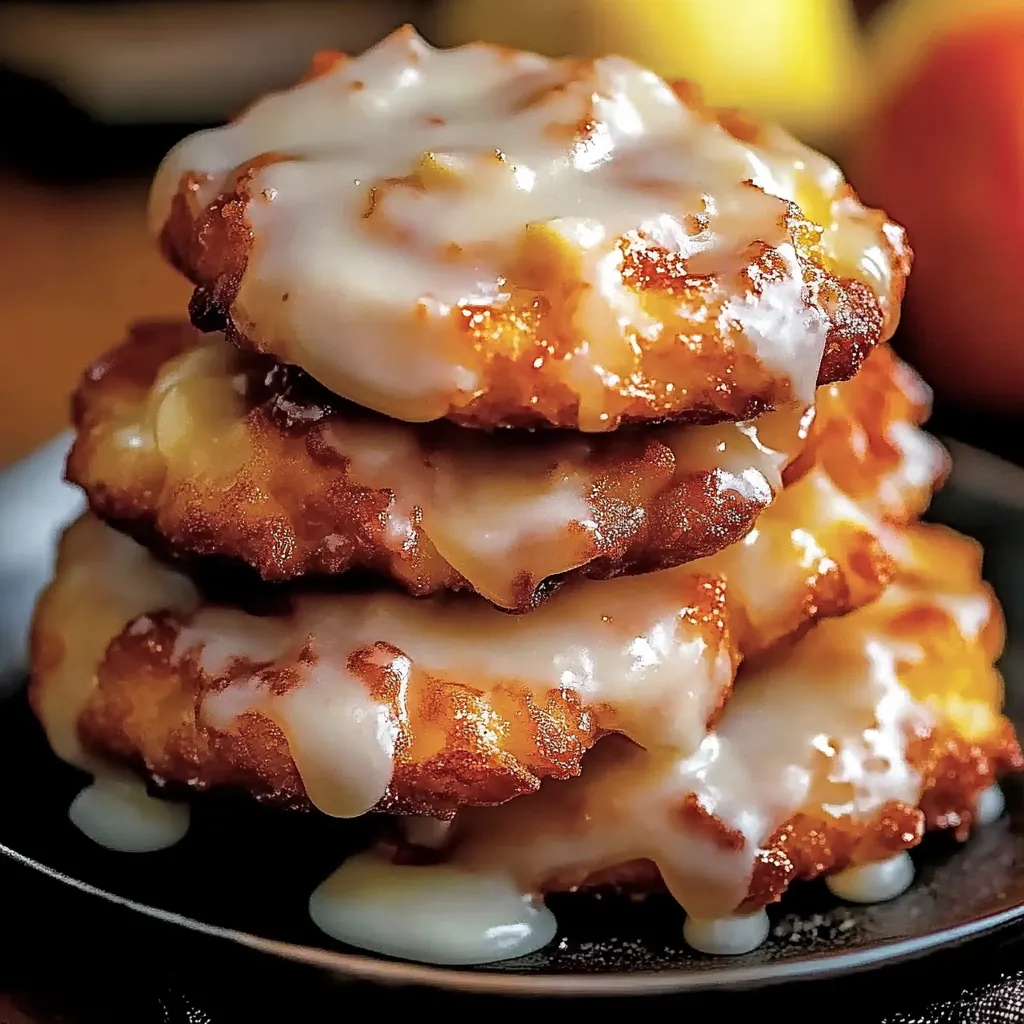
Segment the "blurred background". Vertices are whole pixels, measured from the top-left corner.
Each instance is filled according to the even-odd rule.
[[[1024,332],[1017,300],[1024,287],[1024,0],[431,0],[135,0],[118,3],[81,1],[0,3],[0,319],[4,357],[0,377],[0,467],[25,453],[65,425],[68,394],[86,362],[119,339],[126,322],[139,315],[182,315],[191,289],[160,262],[146,236],[143,217],[148,180],[166,149],[190,130],[223,122],[254,96],[297,78],[316,49],[361,50],[407,20],[439,46],[482,38],[553,54],[619,52],[670,76],[692,78],[719,105],[740,106],[783,123],[796,134],[840,160],[863,197],[907,226],[917,257],[897,344],[937,389],[936,429],[1024,463]]]

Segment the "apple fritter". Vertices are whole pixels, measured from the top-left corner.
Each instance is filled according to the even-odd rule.
[[[622,737],[603,738],[584,760],[582,776],[567,782],[545,782],[538,793],[496,808],[464,808],[428,859],[510,873],[526,893],[609,885],[645,892],[665,884],[691,916],[714,919],[755,910],[778,899],[792,882],[886,860],[917,844],[927,828],[950,830],[963,840],[976,820],[978,799],[1000,774],[1024,770],[1024,759],[1010,723],[1002,714],[1003,682],[993,664],[1003,649],[1003,620],[993,595],[980,578],[980,550],[975,543],[941,527],[917,525],[900,534],[897,578],[880,600],[846,617],[824,622],[804,637],[740,667],[731,699],[696,752],[638,745]]]
[[[747,534],[780,491],[817,467],[859,504],[887,521],[900,522],[922,511],[946,466],[942,448],[917,427],[929,410],[928,388],[884,346],[874,352],[854,380],[818,389],[813,418],[799,407],[766,414],[755,421],[702,426],[665,425],[604,435],[468,431],[448,423],[406,425],[360,409],[327,393],[301,370],[238,351],[218,335],[200,335],[185,323],[138,324],[127,340],[86,372],[74,400],[76,439],[68,461],[67,477],[84,488],[94,511],[135,538],[188,564],[207,559],[249,567],[265,581],[338,576],[354,568],[390,578],[415,595],[471,588],[505,610],[526,611],[572,576],[606,578],[667,568],[714,554]]]
[[[671,85],[623,58],[553,60],[482,44],[437,51],[406,27],[358,58],[322,57],[298,85],[255,102],[231,124],[185,138],[164,159],[151,193],[150,222],[169,261],[195,283],[192,322],[204,329],[223,330],[238,344],[302,367],[332,392],[397,419],[421,423],[443,417],[471,426],[554,426],[602,433],[627,422],[744,420],[796,400],[810,402],[815,386],[850,378],[870,350],[894,331],[912,255],[901,228],[861,202],[833,163],[776,128],[708,108],[692,85]]]
[[[584,584],[563,590],[529,616],[508,616],[474,595],[417,599],[398,593],[299,595],[272,615],[205,603],[186,578],[167,569],[133,541],[87,515],[71,527],[62,541],[55,581],[41,601],[34,626],[32,702],[57,753],[74,763],[122,762],[156,779],[200,790],[223,786],[246,789],[259,799],[349,817],[374,808],[448,815],[463,801],[495,803],[536,789],[541,777],[576,775],[583,751],[609,728],[694,748],[731,688],[736,653],[729,637],[725,587],[720,579],[666,574]]]

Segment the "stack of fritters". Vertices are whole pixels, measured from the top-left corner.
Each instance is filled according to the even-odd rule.
[[[373,810],[406,816],[375,858],[507,876],[524,895],[605,882],[648,890],[663,881],[696,921],[752,912],[778,897],[791,880],[890,859],[934,826],[966,834],[996,773],[1022,766],[1013,730],[1001,715],[1000,620],[972,542],[916,521],[946,470],[945,452],[918,427],[928,411],[928,388],[884,345],[894,329],[911,254],[900,228],[862,206],[835,166],[778,130],[704,107],[692,87],[668,84],[624,60],[556,61],[481,45],[437,52],[406,29],[357,59],[321,55],[302,84],[254,104],[229,126],[188,138],[166,158],[154,186],[150,219],[165,256],[196,284],[190,323],[144,323],[87,372],[74,398],[75,439],[67,475],[87,493],[91,511],[69,530],[35,622],[32,700],[57,754],[94,772],[128,767],[168,794],[232,786],[266,802],[349,818]]]

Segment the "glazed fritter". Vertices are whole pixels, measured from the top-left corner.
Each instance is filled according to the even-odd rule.
[[[290,595],[283,606],[245,610],[208,602],[185,576],[168,569],[137,544],[88,515],[69,530],[62,543],[55,580],[40,603],[34,624],[32,701],[55,750],[68,761],[127,765],[160,785],[198,790],[224,786],[245,790],[262,801],[347,815],[370,809],[449,816],[460,803],[493,804],[536,790],[543,777],[565,778],[578,774],[583,753],[604,733],[619,732],[641,744],[696,749],[728,698],[737,665],[744,654],[762,651],[821,616],[838,615],[878,597],[893,574],[899,535],[850,501],[817,469],[806,474],[766,511],[748,540],[691,566],[609,581],[574,581],[529,615],[510,617],[473,594],[418,599],[389,591]]]
[[[166,158],[153,185],[149,219],[169,261],[195,283],[192,321],[204,330],[223,330],[238,344],[302,367],[334,393],[398,419],[420,422],[446,417],[470,426],[556,426],[601,433],[626,422],[743,420],[793,401],[810,401],[814,386],[847,379],[896,326],[911,254],[902,229],[860,202],[835,165],[780,130],[706,107],[692,85],[666,83],[622,58],[552,60],[482,44],[441,51],[405,28],[358,58],[325,57],[299,85],[255,102],[234,123],[184,139]]]
[[[689,913],[704,919],[751,912],[777,899],[792,882],[888,858],[917,844],[927,828],[950,830],[964,839],[976,817],[979,796],[999,775],[1024,769],[1024,759],[1010,723],[1002,714],[1003,683],[993,664],[1003,648],[1003,620],[992,593],[980,579],[980,550],[974,542],[939,527],[918,525],[901,534],[897,579],[879,601],[846,617],[822,623],[806,636],[740,668],[731,700],[696,753],[652,747],[646,750],[618,736],[602,740],[585,760],[579,780],[545,783],[537,794],[496,808],[461,810],[432,859],[510,872],[526,893],[608,885],[643,891],[665,884]]]
[[[184,577],[171,573],[130,540],[87,515],[70,528],[62,543],[55,582],[41,602],[34,627],[32,701],[57,753],[76,764],[93,757],[130,764],[156,779],[197,789],[231,785],[285,806],[315,806],[328,813],[350,817],[373,808],[447,814],[464,801],[495,803],[537,788],[539,777],[575,775],[583,752],[601,732],[618,727],[645,739],[662,733],[674,743],[695,746],[732,685],[735,653],[729,639],[724,585],[718,579],[686,576],[631,578],[567,588],[529,616],[508,616],[476,596],[418,600],[399,593],[300,595],[279,615],[258,615],[206,603]]]
[[[711,555],[746,535],[783,486],[818,466],[856,502],[896,523],[922,511],[946,466],[940,446],[916,427],[928,412],[929,393],[913,372],[882,347],[869,358],[856,379],[818,390],[813,420],[797,408],[768,414],[753,422],[700,427],[671,425],[587,437],[556,432],[483,434],[447,424],[407,425],[368,413],[327,393],[300,370],[235,350],[218,335],[201,335],[183,323],[144,323],[86,373],[73,401],[77,436],[67,465],[67,477],[86,491],[93,511],[144,543],[187,564],[208,558],[250,567],[265,581],[337,576],[355,568],[391,578],[415,595],[470,588],[509,611],[527,611],[568,577],[605,578],[666,568]]]

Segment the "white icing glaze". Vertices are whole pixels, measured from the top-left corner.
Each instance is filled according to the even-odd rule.
[[[400,819],[400,824],[404,837],[410,844],[426,848],[438,849],[444,846],[451,832],[452,821],[423,816],[405,816]]]
[[[143,783],[134,777],[102,771],[94,781],[77,795],[69,808],[69,818],[76,827],[96,843],[111,850],[133,853],[153,852],[171,847],[184,838],[189,828],[190,810],[187,804],[159,799],[149,796]]]
[[[731,654],[727,647],[716,648],[706,626],[689,619],[690,603],[699,593],[690,577],[667,573],[654,577],[626,578],[564,589],[529,616],[510,616],[481,601],[460,601],[457,615],[446,600],[417,601],[392,593],[299,597],[291,618],[268,620],[225,609],[201,609],[179,636],[174,657],[197,656],[202,670],[219,677],[240,657],[265,666],[205,698],[201,716],[210,725],[224,730],[246,712],[264,713],[282,728],[311,798],[325,812],[348,817],[367,811],[382,797],[389,782],[398,724],[347,668],[350,655],[384,641],[399,652],[374,655],[407,680],[412,669],[437,677],[472,680],[478,688],[509,679],[542,695],[551,690],[574,690],[589,704],[601,706],[606,728],[618,727],[644,742],[666,743],[693,751],[704,736],[706,720],[733,678]],[[281,695],[271,684],[279,662],[296,670],[299,680]],[[304,661],[298,655],[304,647],[314,655]]]
[[[476,436],[467,436],[465,445],[425,453],[408,427],[396,422],[348,423],[337,421],[328,426],[325,440],[348,460],[347,474],[355,484],[375,488],[402,487],[388,511],[387,533],[399,548],[408,539],[412,521],[421,510],[428,533],[457,538],[471,560],[482,560],[506,554],[537,536],[561,530],[571,523],[588,523],[594,516],[586,500],[592,482],[583,475],[583,464],[592,446],[575,438],[558,449],[546,445],[504,452],[513,459],[507,477],[494,463],[495,447],[478,444]],[[514,481],[518,495],[509,485]]]
[[[977,824],[982,826],[991,824],[1002,816],[1006,807],[1005,798],[1001,787],[994,783],[981,792],[977,799],[975,811],[975,820]]]
[[[683,928],[684,938],[689,945],[698,951],[713,955],[739,955],[752,951],[761,945],[768,936],[770,927],[768,916],[765,911],[761,910],[749,915],[736,915],[714,919],[702,919],[687,915]]]
[[[524,574],[533,584],[573,569],[611,548],[622,551],[646,524],[646,512],[666,492],[693,474],[714,472],[717,491],[764,507],[782,487],[782,471],[804,445],[808,413],[789,407],[748,422],[692,427],[656,426],[635,442],[571,433],[547,436],[542,444],[504,443],[482,431],[448,430],[438,442],[436,433],[391,420],[333,417],[323,427],[319,438],[344,460],[344,469],[311,465],[310,490],[322,501],[337,472],[351,485],[382,491],[380,519],[384,546],[394,554],[393,572],[415,576],[415,559],[406,559],[419,534],[425,535],[445,561],[468,579],[483,596],[502,607],[516,607]],[[157,450],[167,459],[162,492],[154,501],[157,511],[191,501],[193,483],[216,496],[218,487],[231,488],[253,455],[244,419],[247,409],[232,381],[231,346],[220,334],[164,365],[135,419],[114,437],[115,487],[136,486],[131,472],[138,449]],[[293,495],[289,502],[299,507],[301,495]]]
[[[228,731],[242,715],[256,712],[274,721],[283,732],[310,799],[322,812],[339,817],[354,817],[370,809],[383,796],[391,778],[397,727],[386,707],[372,699],[363,683],[345,668],[350,648],[334,644],[329,627],[315,634],[321,645],[315,648],[315,660],[301,666],[299,678],[284,694],[274,690],[272,671],[259,671],[204,699],[201,715],[207,724]],[[228,634],[237,652],[245,652],[245,635],[260,627],[256,623],[232,623],[235,632]],[[205,625],[201,620],[187,633],[187,641],[202,645]],[[284,651],[287,662],[297,660],[298,648],[294,645]],[[217,644],[216,634],[206,634]],[[201,658],[204,668],[211,663]]]
[[[559,61],[477,45],[450,50],[434,50],[408,28],[312,79],[255,103],[236,122],[183,139],[166,157],[154,182],[149,214],[153,231],[161,231],[184,173],[200,176],[190,200],[194,215],[229,185],[235,169],[266,152],[295,157],[261,167],[252,176],[246,216],[255,238],[232,314],[254,343],[298,361],[332,390],[400,419],[427,420],[444,414],[454,396],[471,396],[481,381],[464,360],[451,332],[460,313],[507,308],[518,284],[508,276],[527,250],[564,265],[583,287],[566,333],[576,340],[563,378],[579,393],[582,429],[607,429],[600,395],[632,372],[635,347],[656,345],[661,327],[624,280],[619,239],[636,232],[683,258],[692,274],[734,276],[748,263],[750,245],[762,242],[778,249],[778,277],[756,302],[741,286],[722,312],[722,323],[736,324],[762,364],[811,398],[828,324],[802,302],[803,276],[782,222],[789,201],[797,201],[823,228],[822,247],[845,275],[864,278],[888,306],[891,281],[883,219],[845,196],[838,168],[779,129],[768,129],[760,144],[742,141],[691,108],[659,77],[622,58]],[[697,230],[688,221],[693,215],[706,220]]]
[[[875,632],[871,608],[842,619],[823,623],[783,657],[743,672],[716,728],[693,755],[681,758],[667,751],[645,751],[613,737],[604,740],[588,755],[581,778],[542,786],[540,792],[495,809],[462,809],[456,819],[453,858],[482,870],[511,870],[526,891],[635,860],[651,860],[658,866],[670,890],[688,912],[706,920],[730,915],[746,895],[757,851],[777,827],[802,808],[833,818],[867,819],[890,800],[916,804],[922,780],[906,758],[907,733],[927,729],[933,718],[900,684],[896,669],[907,645],[889,642]],[[687,798],[720,821],[721,828],[679,812]]]
[[[325,430],[325,440],[347,459],[346,475],[356,485],[393,491],[384,515],[386,540],[397,553],[410,543],[416,522],[444,559],[469,580],[482,595],[502,607],[512,604],[515,578],[525,569],[535,581],[570,570],[586,562],[606,540],[600,533],[614,526],[618,545],[644,525],[642,515],[629,522],[620,515],[610,524],[597,485],[600,473],[587,464],[600,454],[599,441],[578,435],[560,444],[497,450],[470,432],[448,447],[424,451],[408,428],[398,423],[355,424],[335,421]],[[767,505],[782,487],[782,471],[803,445],[800,414],[786,409],[751,423],[730,423],[707,427],[657,427],[649,433],[650,440],[670,449],[676,463],[670,472],[675,481],[702,471],[718,470],[717,488],[759,505]],[[654,477],[647,487],[649,494],[666,486],[665,480]]]
[[[954,619],[961,634],[968,639],[977,640],[986,624],[991,620],[991,603],[989,595],[983,591],[976,593],[954,593],[939,595],[936,602],[942,609]]]
[[[839,898],[853,903],[875,903],[892,899],[904,893],[912,884],[914,877],[914,866],[909,854],[903,851],[883,861],[859,865],[827,876],[825,880],[830,891]]]
[[[391,956],[437,964],[464,965],[485,963],[521,956],[544,947],[554,938],[557,926],[553,915],[540,901],[521,894],[507,877],[499,874],[478,874],[443,865],[426,867],[395,866],[365,854],[351,858],[313,892],[309,906],[312,919],[322,931],[341,942]]]
[[[70,624],[59,639],[60,663],[39,693],[39,715],[52,748],[62,759],[90,771],[99,770],[94,760],[84,753],[77,735],[77,720],[96,682],[95,672],[110,642],[137,616],[168,610],[188,613],[200,602],[198,593],[187,578],[162,566],[133,541],[86,514],[72,525],[63,537],[58,562],[59,585],[43,595],[42,602],[57,602],[61,607],[51,609],[52,621]],[[82,615],[83,602],[88,601],[89,615]],[[36,643],[47,644],[47,638],[36,635]]]
[[[880,508],[900,508],[906,503],[906,494],[931,488],[943,469],[946,459],[946,450],[938,440],[909,422],[895,419],[887,428],[887,437],[901,453],[901,459],[896,469],[879,482],[877,497]]]
[[[808,580],[846,563],[851,548],[866,537],[879,537],[882,533],[882,523],[837,488],[825,471],[816,467],[780,493],[771,507],[759,517],[753,529],[740,541],[708,558],[689,563],[685,571],[719,573],[727,578],[731,600],[741,607],[759,648],[790,632],[807,594]]]

